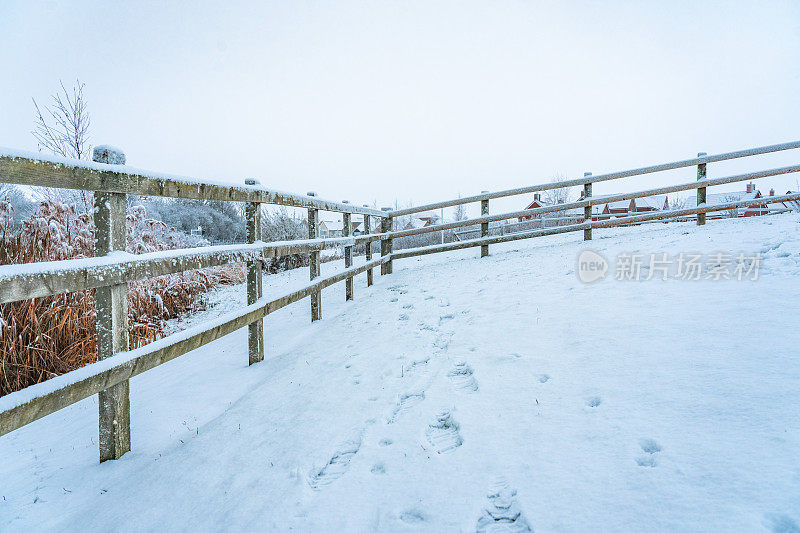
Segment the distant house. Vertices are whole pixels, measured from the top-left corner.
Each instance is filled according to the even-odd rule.
[[[321,220],[318,225],[318,236],[321,238],[329,238],[342,237],[344,225],[342,220],[335,221],[327,220]],[[351,221],[351,236],[357,236],[362,233],[360,229],[362,222],[360,221]]]
[[[318,224],[318,236],[321,238],[326,238],[341,237],[343,233],[343,225],[342,221],[321,220]]]
[[[738,191],[714,193],[707,193],[705,205],[710,206],[716,206],[727,203],[749,200],[754,200],[763,197],[760,191],[756,189],[752,182],[747,184],[745,191]],[[707,213],[707,219],[722,218],[730,218],[760,216],[768,214],[769,212],[768,204],[758,204],[750,206],[734,208],[721,211],[715,211]],[[686,200],[686,208],[693,208],[697,207],[696,195],[690,195]]]
[[[649,198],[641,198],[596,204],[592,208],[592,220],[606,220],[613,217],[627,216],[633,213],[640,213],[668,209],[668,201],[666,195],[662,202],[659,197]],[[546,218],[559,218],[568,223],[580,223],[584,221],[584,208],[572,208],[559,211],[517,217],[519,222],[529,221],[533,219]],[[539,194],[535,194],[534,199],[525,209],[534,209],[548,205],[543,202]],[[593,199],[601,199],[604,197],[600,196]]]
[[[777,205],[781,205],[786,209],[790,209],[796,212],[800,212],[800,200],[792,200],[786,201]],[[789,195],[790,194],[799,194],[795,191],[788,190],[785,194]],[[772,195],[774,190],[770,190],[770,195]]]
[[[439,215],[430,212],[428,213],[421,213],[415,216],[410,217],[408,221],[402,229],[406,230],[409,229],[416,229],[433,225],[438,224],[440,219]]]

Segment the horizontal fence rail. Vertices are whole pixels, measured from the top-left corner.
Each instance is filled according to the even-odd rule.
[[[315,208],[320,210],[385,217],[386,213],[376,209],[320,199],[313,196],[288,193],[251,185],[236,186],[220,182],[201,181],[190,178],[95,162],[89,162],[15,151],[0,147],[0,178],[2,182],[23,185],[92,191],[190,199],[265,203],[292,207]]]
[[[605,204],[613,202],[660,195],[670,193],[709,187],[715,185],[721,185],[796,172],[800,172],[800,164],[784,167],[718,178],[714,178],[628,193],[623,193],[592,197],[586,199],[568,203],[548,205],[541,207],[479,217],[463,220],[411,229],[394,231],[389,234],[392,238],[397,238],[423,234],[479,224],[494,221],[499,221],[513,218],[532,217],[548,213],[556,212]]]
[[[184,271],[266,259],[373,242],[385,238],[385,234],[372,234],[354,237],[318,239],[218,246],[170,250],[137,255],[121,252],[101,257],[0,266],[0,304],[27,299],[114,285]]]
[[[350,268],[314,282],[274,300],[261,299],[251,305],[213,320],[209,323],[179,332],[132,351],[120,353],[108,358],[0,398],[0,435],[3,435],[147,371],[248,325],[290,304],[301,300],[322,289],[382,264],[387,258],[381,257],[359,266]]]
[[[595,228],[605,228],[629,225],[643,222],[673,218],[694,214],[728,210],[743,207],[790,201],[800,201],[800,193],[739,201],[711,206],[654,212],[611,219],[558,226],[551,228],[522,231],[499,236],[486,237],[438,245],[434,245],[403,250],[393,253],[393,259],[400,259],[435,253],[443,252],[538,237],[578,231]]]
[[[695,166],[702,164],[766,154],[781,151],[800,148],[800,141],[791,142],[701,157],[627,170],[557,182],[553,182],[514,189],[487,193],[419,206],[390,211],[392,218],[420,212],[445,208],[463,204],[529,193],[578,186],[646,174]]]

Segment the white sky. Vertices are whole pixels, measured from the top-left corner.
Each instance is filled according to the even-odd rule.
[[[85,84],[93,122],[92,142],[122,146],[132,166],[240,184],[245,177],[258,177],[265,186],[301,193],[314,189],[324,198],[382,205],[425,202],[549,181],[558,174],[574,177],[693,157],[699,150],[714,153],[800,139],[800,2],[524,2],[520,1],[448,2],[226,2],[224,7],[198,2],[44,2],[3,0],[0,4],[0,51],[4,66],[0,90],[0,146],[34,150],[32,96],[41,99],[78,76]],[[709,165],[709,177],[798,163],[800,150],[741,162]],[[657,186],[694,178],[694,169],[595,185],[595,194]],[[797,189],[795,175],[758,181],[761,191]],[[524,207],[526,198],[493,203],[492,211]]]

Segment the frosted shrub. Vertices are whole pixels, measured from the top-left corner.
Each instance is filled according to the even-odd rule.
[[[0,396],[95,361],[96,356],[95,307],[95,290],[84,291],[0,305]],[[92,216],[87,213],[76,213],[76,207],[51,199],[42,202],[31,216],[15,227],[12,223],[14,209],[7,197],[0,201],[0,264],[14,264],[90,257],[94,255],[94,226]],[[135,281],[129,285],[129,336],[131,348],[141,346],[164,335],[166,320],[202,309],[206,304],[206,291],[217,286],[243,282],[245,270],[241,264],[198,270]],[[204,244],[204,242],[177,232],[159,221],[148,219],[143,206],[135,206],[128,210],[126,251],[137,254]]]

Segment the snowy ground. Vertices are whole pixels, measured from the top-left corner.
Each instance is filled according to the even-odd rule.
[[[266,318],[267,361],[248,368],[245,329],[132,380],[133,451],[117,461],[97,465],[97,400],[93,397],[0,439],[0,530],[235,530],[472,531],[490,515],[516,518],[515,530],[560,531],[798,531],[800,510],[800,216],[781,216],[711,222],[701,229],[689,224],[651,225],[596,233],[590,247],[612,260],[621,252],[762,252],[763,260],[758,281],[615,281],[581,284],[575,274],[576,256],[586,248],[577,233],[492,247],[492,257],[478,260],[476,249],[395,262],[395,273],[366,290],[363,274],[357,279],[356,300],[345,304],[343,283],[324,291],[322,321],[310,325],[308,300]],[[307,269],[266,277],[266,291],[277,294],[307,282]],[[245,299],[240,288],[230,288],[218,310]],[[324,264],[328,272],[342,265]]]

